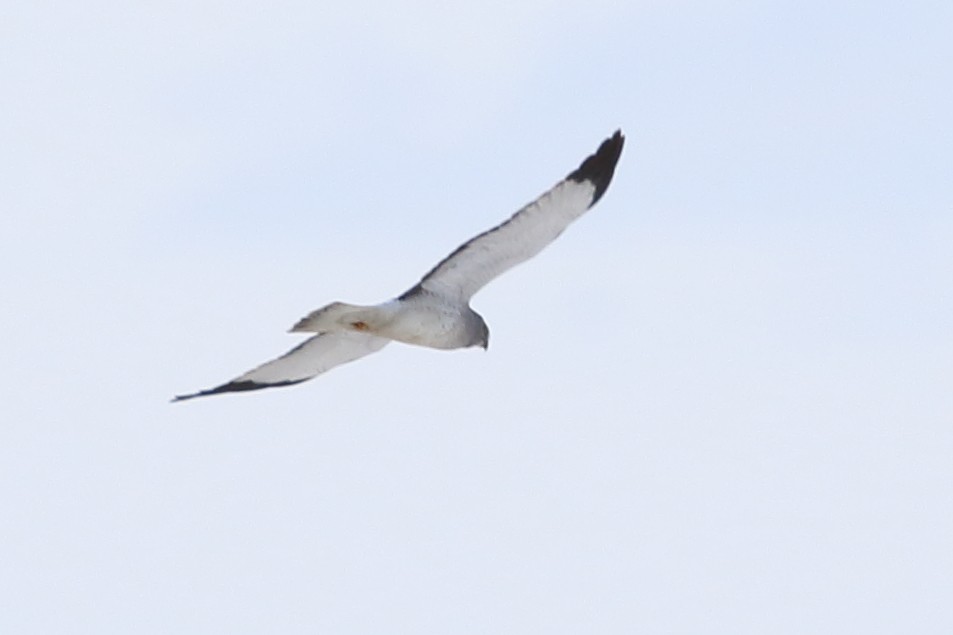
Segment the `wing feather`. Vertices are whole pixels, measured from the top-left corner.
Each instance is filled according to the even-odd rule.
[[[343,332],[323,333],[310,338],[287,353],[252,370],[220,386],[190,394],[176,396],[172,401],[179,401],[229,392],[237,392],[292,385],[306,381],[337,366],[363,357],[379,350],[392,340],[356,332],[345,331]]]
[[[506,221],[464,243],[427,273],[417,285],[402,295],[401,299],[426,291],[465,302],[490,281],[514,266],[534,256],[559,236],[569,224],[582,215],[600,199],[610,183],[624,143],[624,136],[617,130],[614,135],[604,141],[595,153],[585,159],[579,167],[541,196],[518,211]]]

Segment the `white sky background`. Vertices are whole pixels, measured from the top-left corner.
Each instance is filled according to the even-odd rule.
[[[948,633],[953,631],[953,44],[953,5],[947,2],[317,3],[62,3],[10,2],[0,9],[0,265],[2,369],[0,373],[0,633]],[[397,345],[299,387],[169,405],[171,395],[217,385],[299,342],[285,331],[297,318],[330,301],[376,302],[398,294],[462,241],[500,221],[571,170],[618,126],[629,138],[614,182],[602,202],[545,253],[487,287],[473,302],[491,325],[491,349],[446,353]]]

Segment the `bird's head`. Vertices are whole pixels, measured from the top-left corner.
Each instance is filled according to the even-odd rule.
[[[484,350],[488,350],[489,338],[489,328],[482,316],[471,309],[469,317],[469,330],[471,337],[468,346],[481,346]]]

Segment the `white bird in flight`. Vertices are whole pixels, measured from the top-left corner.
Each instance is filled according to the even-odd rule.
[[[392,341],[396,341],[439,349],[455,349],[475,346],[488,347],[489,330],[484,319],[469,306],[470,298],[486,284],[512,267],[533,257],[560,235],[566,227],[598,202],[610,183],[624,144],[622,131],[616,131],[574,171],[544,194],[518,211],[506,221],[464,243],[427,273],[415,286],[396,298],[374,306],[360,306],[337,301],[313,312],[296,323],[290,331],[318,333],[287,353],[217,387],[174,397],[175,402],[210,395],[292,385],[306,381],[337,366],[376,352]]]

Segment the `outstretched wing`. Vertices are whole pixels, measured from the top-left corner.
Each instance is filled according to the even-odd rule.
[[[190,394],[176,396],[172,401],[178,401],[229,392],[237,392],[292,385],[306,381],[334,367],[363,357],[379,350],[392,340],[350,331],[343,332],[323,333],[312,337],[282,356],[256,368],[227,383],[214,388]]]
[[[590,208],[601,198],[610,183],[624,144],[624,138],[620,130],[605,140],[594,154],[585,159],[579,167],[547,192],[517,212],[505,222],[473,238],[459,247],[424,276],[418,284],[400,297],[404,299],[422,291],[427,291],[465,302],[488,282],[512,267],[533,257],[559,236],[566,227]]]

